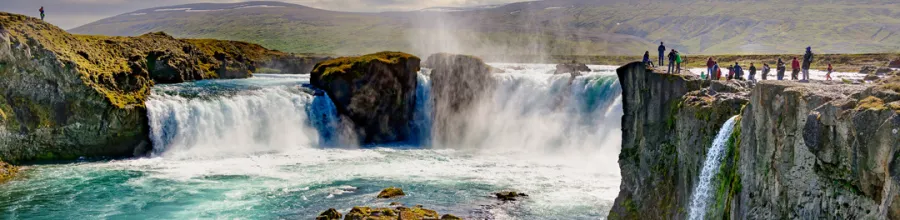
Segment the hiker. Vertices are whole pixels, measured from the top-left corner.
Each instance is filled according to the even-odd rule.
[[[681,69],[681,65],[683,61],[681,54],[676,50],[675,52],[676,60],[676,73],[679,74],[680,74]]]
[[[829,62],[827,66],[826,80],[832,81],[830,80],[832,80],[831,75],[832,71],[833,73],[833,68],[831,63]]]
[[[44,8],[42,5],[41,8],[39,10],[41,18],[41,20],[44,20],[45,14]]]
[[[735,74],[734,70],[734,66],[729,66],[728,68],[729,72],[727,76],[727,79],[725,80],[730,80],[734,79],[734,74]]]
[[[786,68],[785,64],[781,58],[779,58],[776,65],[777,73],[777,80],[783,80],[784,78],[784,74],[786,70]]]
[[[739,80],[744,80],[743,74],[743,70],[737,62],[736,62],[733,68],[734,68],[735,75],[734,79]]]
[[[755,81],[755,77],[757,70],[757,69],[754,65],[754,63],[751,63],[749,68],[749,72],[748,79],[750,81]]]
[[[803,57],[802,71],[803,73],[803,81],[809,81],[809,72],[810,66],[813,61],[813,54],[811,51],[811,47],[806,47],[806,52]]]
[[[673,48],[668,55],[668,59],[669,63],[667,73],[671,74],[674,73],[675,68],[676,54],[675,50]]]
[[[706,64],[707,66],[707,72],[709,72],[712,76],[712,73],[714,73],[713,67],[715,63],[713,59],[713,57],[709,57]]]
[[[645,51],[642,62],[647,66],[652,67],[654,66],[650,60],[650,58],[649,51]]]
[[[794,58],[793,56],[792,65],[792,80],[798,80],[798,75],[800,71],[800,63],[795,56]]]
[[[663,66],[665,65],[664,60],[664,56],[666,49],[666,48],[663,43],[664,42],[661,42],[659,48],[658,46],[659,56],[659,62],[658,66],[662,67]]]
[[[764,63],[762,71],[762,80],[767,80],[767,76],[771,70],[769,65],[766,63]]]

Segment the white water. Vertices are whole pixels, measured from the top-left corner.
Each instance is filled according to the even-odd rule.
[[[735,125],[736,115],[725,122],[714,140],[713,144],[708,151],[699,178],[699,182],[694,190],[690,205],[689,215],[689,219],[696,220],[704,219],[704,217],[708,203],[710,199],[711,188],[714,178],[719,170],[725,151],[725,147],[731,135]]]
[[[485,97],[469,119],[475,126],[464,137],[464,145],[435,149],[430,143],[431,110],[429,70],[419,72],[415,120],[409,124],[418,135],[412,147],[390,148],[367,146],[362,149],[340,144],[343,125],[327,95],[308,88],[308,75],[257,75],[250,79],[205,81],[157,86],[147,104],[154,150],[152,158],[32,166],[26,172],[27,180],[0,185],[0,215],[49,219],[83,218],[144,219],[310,219],[328,208],[335,208],[344,213],[354,206],[387,206],[390,201],[374,199],[380,189],[390,186],[402,186],[408,195],[398,200],[405,204],[422,204],[437,211],[472,219],[604,219],[618,192],[620,177],[617,161],[620,145],[621,90],[610,66],[590,66],[597,71],[571,80],[567,77],[550,75],[554,65],[532,64],[493,64],[509,73],[496,75],[500,85],[492,97]],[[489,206],[497,202],[487,196],[497,191],[510,189],[529,193],[529,199],[520,204]]]

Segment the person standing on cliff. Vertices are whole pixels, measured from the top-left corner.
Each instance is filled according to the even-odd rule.
[[[786,70],[786,68],[785,64],[781,58],[779,58],[776,65],[777,73],[777,80],[783,80],[784,78],[784,74]]]
[[[668,66],[667,73],[671,74],[674,73],[675,68],[676,54],[675,50],[673,49],[672,49],[667,56],[669,62]]]
[[[44,8],[42,5],[40,9],[39,9],[41,20],[44,20],[45,14]]]
[[[813,61],[813,54],[811,51],[811,47],[806,47],[806,52],[803,57],[802,71],[803,73],[803,81],[809,82],[809,72],[810,66]]]
[[[771,70],[769,65],[766,63],[764,63],[762,71],[762,80],[767,80],[767,76]]]
[[[792,63],[792,79],[790,80],[798,80],[798,75],[800,71],[800,63],[795,56],[794,58],[793,56]]]
[[[713,68],[713,72],[711,72],[711,75],[715,74],[715,76],[714,80],[721,80],[722,72],[718,63],[714,61]]]
[[[729,73],[728,71],[727,79],[725,80],[730,80],[734,79],[735,72],[734,70],[734,66],[729,66],[728,69]]]
[[[666,49],[663,42],[661,42],[659,47],[658,48],[659,56],[659,61],[658,66],[662,67],[663,66],[665,65],[664,60],[664,56]]]
[[[751,63],[749,69],[749,71],[748,80],[753,82],[755,81],[755,77],[757,70],[757,69],[754,65],[754,63]]]
[[[683,59],[679,52],[676,49],[675,53],[676,59],[676,74],[680,74],[681,68],[681,64],[683,63]]]
[[[826,80],[832,81],[831,74],[833,72],[833,68],[831,63],[828,63],[826,76]]]
[[[733,68],[734,68],[735,75],[734,79],[739,80],[744,80],[743,74],[743,70],[741,66],[736,62]]]
[[[706,64],[707,66],[707,72],[711,75],[716,72],[713,69],[713,67],[715,64],[713,57],[709,57]]]

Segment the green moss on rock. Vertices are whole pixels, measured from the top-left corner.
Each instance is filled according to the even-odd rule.
[[[377,198],[392,198],[396,197],[405,196],[405,194],[401,188],[395,187],[390,187],[382,190],[377,196]]]
[[[0,183],[2,183],[7,181],[14,177],[17,173],[19,169],[15,166],[9,164],[2,161],[0,161]]]
[[[338,77],[343,78],[349,81],[365,75],[364,69],[373,61],[377,61],[389,65],[398,64],[407,60],[412,59],[420,60],[418,57],[402,52],[392,52],[386,51],[377,53],[354,57],[342,57],[329,60],[319,63],[314,67],[313,72],[318,74],[317,80],[330,81]]]

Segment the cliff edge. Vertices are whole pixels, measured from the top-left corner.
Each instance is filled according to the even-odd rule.
[[[798,219],[832,218],[847,219],[900,219],[900,204],[894,202],[898,195],[900,165],[897,156],[900,151],[900,98],[893,78],[876,84],[856,85],[828,82],[803,83],[784,81],[766,81],[753,85],[732,81],[725,82],[700,80],[692,76],[660,74],[646,68],[641,63],[631,63],[616,70],[623,89],[623,144],[619,159],[622,176],[620,192],[609,215],[609,219],[684,219],[689,217],[692,195],[712,140],[727,119],[739,114],[737,123],[727,142],[721,164],[712,180],[711,193],[704,211],[706,219]]]

